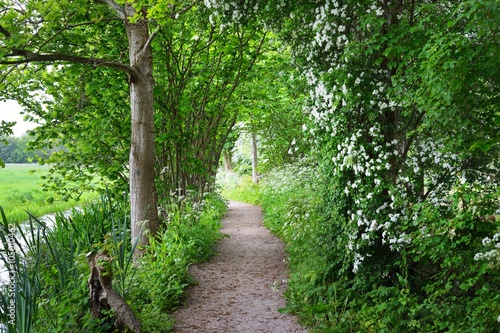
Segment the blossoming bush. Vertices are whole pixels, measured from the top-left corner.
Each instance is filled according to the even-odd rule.
[[[291,44],[295,62],[307,79],[310,89],[310,99],[306,109],[315,125],[308,129],[314,136],[321,160],[322,194],[315,237],[308,238],[308,245],[325,251],[318,258],[318,270],[312,268],[303,284],[304,297],[292,298],[311,323],[315,322],[329,332],[494,332],[499,330],[500,298],[494,291],[500,288],[497,257],[499,201],[499,138],[498,89],[500,85],[498,46],[493,41],[498,34],[500,4],[493,0],[442,2],[418,1],[300,1],[296,2],[251,0],[243,2],[208,0],[204,3],[218,15],[237,21],[259,19],[271,29],[275,29]]]
[[[324,284],[325,275],[328,270],[327,254],[328,250],[325,240],[325,234],[318,211],[321,200],[320,190],[321,182],[316,165],[308,160],[295,164],[287,165],[273,170],[261,181],[261,199],[265,225],[274,233],[281,237],[287,244],[288,261],[290,272],[287,294],[288,302],[287,310],[300,314],[303,321],[308,324],[314,324],[315,320],[323,315],[322,307],[327,307],[326,293],[328,292],[328,285]]]

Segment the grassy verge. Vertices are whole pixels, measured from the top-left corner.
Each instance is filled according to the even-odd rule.
[[[75,206],[99,197],[94,193],[87,193],[82,195],[79,201],[72,200],[68,201],[59,201],[54,192],[43,191],[42,186],[43,181],[41,177],[47,175],[49,167],[46,165],[42,166],[35,164],[6,164],[6,168],[0,169],[0,205],[3,209],[8,220],[12,223],[17,223],[26,221],[28,217],[27,212],[35,216],[42,216],[46,214],[68,210]]]
[[[86,253],[106,250],[113,259],[111,263],[114,289],[119,292],[133,309],[142,323],[142,332],[155,333],[170,332],[173,326],[171,312],[181,305],[184,288],[191,282],[188,272],[189,265],[208,259],[211,255],[216,241],[221,238],[220,221],[226,210],[225,202],[216,195],[208,195],[202,203],[193,203],[186,200],[166,207],[170,214],[161,231],[155,238],[151,238],[145,253],[137,266],[131,265],[131,243],[128,230],[127,205],[120,202],[112,202],[107,198],[75,210],[70,218],[59,214],[52,230],[47,230],[35,218],[30,221],[31,229],[16,228],[18,234],[12,233],[12,226],[4,215],[0,215],[0,260],[13,276],[13,287],[16,293],[9,292],[10,285],[0,288],[0,323],[6,324],[10,321],[8,304],[15,304],[15,323],[8,325],[8,332],[24,333],[33,332],[85,332],[99,333],[113,331],[114,313],[106,310],[98,321],[90,315],[88,285],[89,267],[86,257]],[[31,246],[18,248],[13,254],[12,241],[19,241],[25,238]]]

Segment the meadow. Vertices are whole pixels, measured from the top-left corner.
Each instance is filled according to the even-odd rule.
[[[3,209],[9,222],[19,223],[28,220],[28,212],[37,217],[53,213],[67,210],[98,197],[96,193],[86,193],[82,195],[78,201],[73,200],[67,201],[63,201],[59,200],[56,194],[52,192],[43,190],[41,177],[48,174],[49,166],[45,165],[31,164],[6,164],[5,168],[0,169],[0,205]]]

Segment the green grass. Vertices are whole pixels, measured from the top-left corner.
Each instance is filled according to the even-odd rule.
[[[79,201],[71,200],[66,202],[59,200],[56,194],[52,192],[44,191],[42,187],[43,181],[40,177],[48,174],[49,166],[45,165],[43,166],[35,164],[6,164],[5,168],[0,169],[0,205],[4,209],[7,219],[11,222],[18,223],[28,220],[28,212],[35,216],[39,217],[48,214],[67,210],[98,197],[98,193],[85,193],[81,196]]]
[[[222,189],[221,193],[224,198],[235,201],[244,202],[256,205],[260,205],[260,185],[252,182],[252,178],[249,176],[235,176],[229,181],[227,181],[223,184],[221,184]]]

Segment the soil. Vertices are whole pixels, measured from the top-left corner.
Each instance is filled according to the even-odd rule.
[[[286,288],[287,269],[283,243],[266,228],[262,225],[262,213],[260,207],[242,203],[230,202],[227,216],[223,220],[222,232],[228,236],[220,241],[216,248],[218,254],[211,261],[190,267],[190,273],[198,283],[187,290],[187,305],[175,314],[177,322],[174,332],[220,333],[285,333],[308,332],[298,324],[296,317],[289,314],[278,313],[278,309],[287,306],[282,294]]]

